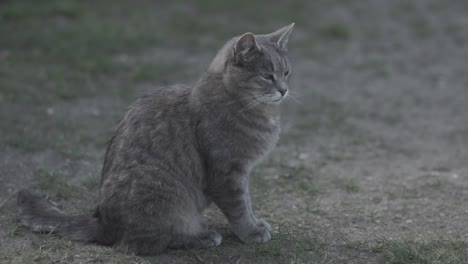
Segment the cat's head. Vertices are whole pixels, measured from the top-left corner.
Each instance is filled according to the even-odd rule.
[[[251,33],[246,33],[229,41],[220,51],[209,67],[209,71],[223,74],[223,81],[229,92],[239,98],[251,99],[259,102],[270,104],[277,104],[288,95],[288,83],[292,70],[287,54],[287,45],[289,37],[294,27],[294,23],[269,34],[259,35],[255,35]]]

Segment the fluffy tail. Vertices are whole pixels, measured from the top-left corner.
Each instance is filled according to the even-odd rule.
[[[25,226],[30,228],[33,232],[52,233],[65,237],[72,240],[85,241],[95,241],[98,227],[97,219],[87,215],[83,215],[71,216],[67,215],[51,203],[41,196],[24,189],[19,192],[17,197],[18,215],[19,221]]]

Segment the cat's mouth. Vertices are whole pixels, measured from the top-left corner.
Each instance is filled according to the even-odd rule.
[[[266,101],[267,104],[272,104],[276,105],[281,103],[284,98],[285,97],[278,97],[280,98],[274,97],[272,97],[267,100]]]
[[[273,99],[272,102],[275,103],[280,103],[283,99],[283,97],[281,97],[277,99]]]
[[[287,97],[287,92],[284,94],[280,95],[276,95],[271,98],[271,102],[274,104],[279,104],[283,99]]]
[[[257,96],[259,97],[253,96],[253,97],[255,101],[260,102],[267,104],[279,104],[286,96],[287,95],[269,94],[265,94],[267,95]]]

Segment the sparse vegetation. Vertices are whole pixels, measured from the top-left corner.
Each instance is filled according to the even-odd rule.
[[[332,24],[322,28],[320,32],[326,38],[334,40],[339,40],[344,41],[349,39],[351,35],[350,31],[346,25],[340,24]]]
[[[255,1],[228,1],[198,0],[189,2],[108,0],[98,1],[63,0],[38,1],[26,0],[0,0],[0,203],[18,189],[29,186],[46,194],[68,212],[92,212],[99,183],[99,174],[106,143],[129,102],[142,91],[157,85],[194,81],[209,63],[211,58],[226,40],[245,31],[262,33],[296,21],[296,29],[289,45],[294,69],[291,89],[296,100],[291,100],[283,108],[283,134],[278,146],[267,159],[254,170],[251,183],[253,204],[257,213],[273,224],[273,240],[268,244],[248,245],[240,243],[227,228],[224,218],[215,208],[207,212],[210,220],[224,236],[223,245],[213,250],[193,251],[172,251],[156,257],[138,257],[117,252],[111,248],[73,242],[48,235],[33,234],[16,222],[14,198],[0,209],[0,263],[288,263],[292,264],[371,263],[459,264],[468,263],[466,212],[466,163],[468,138],[466,134],[467,77],[465,71],[468,38],[463,34],[466,5],[460,1],[353,1],[315,1],[295,0],[279,5]],[[437,173],[422,168],[438,166],[445,168]],[[409,235],[417,235],[417,239],[402,239]]]
[[[389,264],[405,264],[409,263],[416,264],[437,264],[441,263],[448,264],[455,264],[468,263],[468,242],[464,241],[445,241],[441,240],[437,241],[426,241],[404,240],[394,240],[390,241],[385,241],[374,249],[375,252],[383,253],[383,262]]]
[[[37,189],[49,194],[50,195],[59,199],[67,199],[72,197],[74,193],[79,191],[77,186],[73,186],[68,183],[65,175],[58,172],[50,172],[45,169],[40,168],[36,172],[36,176],[32,185],[33,189]]]
[[[335,182],[335,185],[339,188],[343,189],[344,190],[348,193],[354,193],[359,192],[360,188],[356,179],[340,179]]]

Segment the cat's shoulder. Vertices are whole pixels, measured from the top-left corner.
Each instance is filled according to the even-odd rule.
[[[144,91],[129,107],[125,119],[135,120],[148,119],[154,120],[155,119],[159,119],[170,116],[179,115],[185,115],[188,110],[188,99],[191,89],[189,85],[176,84],[178,85],[163,86],[157,87]]]
[[[176,103],[178,103],[190,94],[191,87],[187,85],[181,84],[174,84],[176,85],[160,86],[151,88],[144,91],[137,98],[133,105],[140,105],[140,106],[149,104],[154,105],[154,104],[163,105],[170,105]]]
[[[150,88],[151,89],[144,90],[140,97],[141,98],[145,98],[160,99],[162,95],[163,96],[177,96],[183,94],[187,94],[191,89],[192,88],[188,85],[184,84],[174,84],[172,85],[158,86]]]

